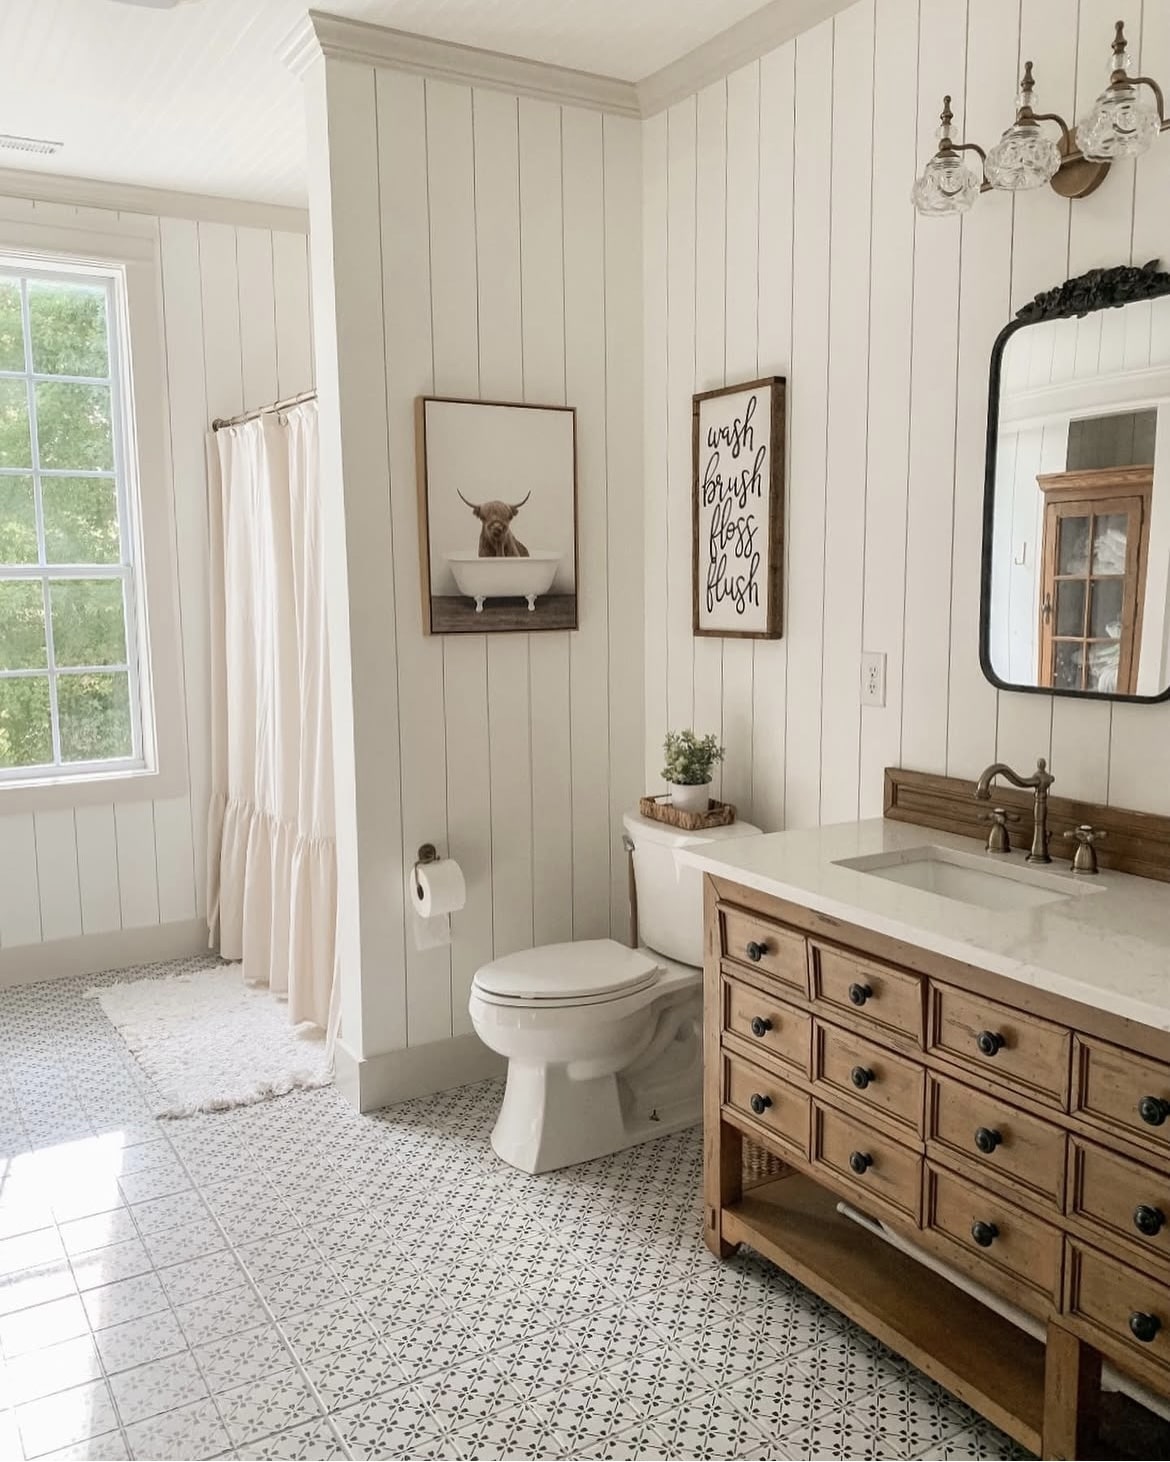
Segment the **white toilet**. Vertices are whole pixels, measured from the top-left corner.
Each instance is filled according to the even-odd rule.
[[[757,836],[761,830],[745,823],[691,834],[629,812],[622,820],[633,851],[640,947],[637,951],[610,939],[541,946],[497,959],[476,973],[468,1006],[474,1027],[483,1043],[509,1060],[506,1091],[492,1137],[493,1149],[503,1160],[530,1173],[540,1173],[601,1156],[699,1122],[701,1114],[703,915],[701,872],[676,862],[677,850],[699,843]]]

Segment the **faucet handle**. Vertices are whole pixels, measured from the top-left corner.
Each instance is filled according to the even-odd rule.
[[[1088,824],[1083,824],[1063,834],[1065,840],[1075,841],[1077,845],[1072,862],[1073,872],[1095,874],[1099,871],[1095,844],[1107,837],[1107,831],[1096,829]]]
[[[1008,823],[1020,822],[1020,814],[1004,808],[994,808],[988,813],[981,814],[981,820],[991,822],[987,843],[987,851],[994,853],[1009,853],[1011,849]]]

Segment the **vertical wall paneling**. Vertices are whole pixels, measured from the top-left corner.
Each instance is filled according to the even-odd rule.
[[[757,374],[785,376],[791,393],[791,323],[793,288],[792,264],[794,217],[793,164],[795,42],[790,42],[760,59],[757,179],[758,214],[757,285]],[[783,639],[753,643],[751,812],[752,819],[769,832],[784,825],[785,716],[788,642],[787,607],[785,603]],[[786,512],[790,510],[792,485],[786,460]],[[786,529],[784,556],[788,557],[788,533]],[[791,440],[786,431],[786,455]],[[784,592],[787,600],[787,567]]]
[[[478,279],[492,283],[479,291],[479,340],[480,392],[486,399],[517,400],[524,395],[519,176],[518,98],[505,93],[479,88],[473,92],[477,266]],[[532,796],[529,683],[529,635],[518,633],[487,638],[488,720],[492,823],[491,843],[494,949],[497,955],[531,946],[533,936]]]
[[[278,398],[279,386],[272,242],[272,234],[265,229],[237,228],[236,257],[241,336],[241,352],[244,398],[250,405],[264,404]]]
[[[44,941],[79,936],[82,928],[76,841],[73,810],[69,808],[35,813],[37,879],[39,890],[42,931],[41,936]]]
[[[574,938],[607,937],[610,926],[610,868],[620,830],[611,835],[609,816],[608,606],[604,589],[607,572],[607,425],[604,176],[601,116],[574,108],[563,109],[563,166],[565,179],[573,180],[564,197],[565,343],[567,398],[577,409],[579,558],[582,565],[596,575],[596,587],[585,591],[584,576],[578,601],[579,629],[570,639]]]
[[[313,377],[310,313],[306,307],[309,290],[308,240],[304,235],[276,232],[271,234],[274,303],[276,320],[277,370],[277,395],[281,399],[304,392],[311,387]]]
[[[114,808],[121,917],[122,928],[149,927],[159,924],[158,880],[155,847],[153,807],[150,802],[128,802],[117,804]]]
[[[1170,704],[1143,706],[1114,705],[1110,749],[1109,799],[1111,804],[1165,814],[1170,811],[1170,778],[1165,769],[1170,736]],[[1160,143],[1137,161],[1133,226],[1132,259],[1139,261],[1170,255],[1170,230],[1167,225],[1165,201],[1170,194],[1170,149]],[[1156,75],[1170,63],[1170,7],[1150,1],[1143,8],[1141,36],[1142,65]],[[1164,409],[1159,414],[1159,432],[1170,416]],[[1167,445],[1160,438],[1158,445],[1160,453]]]
[[[831,151],[830,313],[825,533],[825,566],[821,736],[820,818],[826,823],[856,818],[859,804],[860,708],[858,652],[863,616],[865,553],[868,355],[856,343],[868,336],[872,158],[868,149],[854,145],[858,129],[873,112],[874,10],[873,0],[860,0],[834,19],[833,112]]]
[[[946,765],[950,617],[955,465],[955,436],[961,234],[959,228],[934,228],[939,219],[918,219],[915,227],[914,328],[911,377],[909,475],[906,542],[904,653],[902,688],[901,762],[905,765],[940,773]],[[939,76],[947,75],[959,117],[963,111],[967,5],[922,6],[919,31],[919,158],[927,158],[935,145]]]
[[[386,367],[390,465],[390,503],[395,545],[405,545],[396,566],[395,583],[399,684],[406,689],[400,705],[410,712],[400,717],[400,751],[402,762],[402,867],[410,868],[420,845],[428,841],[447,852],[446,715],[444,701],[442,641],[421,635],[417,523],[414,397],[431,389],[432,373],[425,89],[423,78],[380,70],[377,76],[378,149],[382,206],[383,301],[386,319]],[[417,949],[411,914],[405,940],[407,1042],[443,1037],[450,1031],[450,949]]]
[[[756,62],[729,75],[726,87],[725,248],[725,305],[724,384],[758,376],[759,248],[760,220],[760,63]],[[722,797],[742,809],[745,819],[752,813],[754,674],[754,641],[727,639],[722,642],[722,741],[726,749],[726,763],[720,768]]]
[[[5,817],[0,822],[0,948],[10,948],[22,945],[39,943],[43,936],[38,891],[36,841],[34,815],[30,813]]]
[[[670,652],[668,432],[668,225],[667,186],[668,161],[668,114],[664,111],[647,120],[642,127],[643,290],[644,314],[643,351],[644,432],[643,438],[644,636],[645,676],[645,785],[648,790],[661,787],[662,742],[670,721],[668,705],[668,660]]]
[[[116,839],[113,807],[109,805],[78,807],[74,813],[82,931],[86,935],[115,931],[121,927],[121,912]]]
[[[605,377],[607,528],[610,868],[610,929],[613,937],[625,940],[628,927],[628,893],[625,856],[620,845],[621,815],[634,807],[647,784],[642,781],[644,649],[632,629],[642,621],[643,518],[642,513],[642,365],[639,334],[628,327],[631,320],[637,320],[641,298],[641,203],[640,126],[629,119],[607,116],[602,121],[605,240],[604,262],[606,347]]]
[[[694,389],[696,342],[695,268],[696,264],[696,102],[693,97],[671,107],[667,115],[667,237],[665,267],[667,278],[667,321],[666,567],[668,620],[667,673],[668,729],[690,728],[695,723],[694,660],[692,629],[692,436],[692,393]]]
[[[825,604],[826,461],[828,422],[828,338],[830,326],[830,209],[833,48],[833,22],[828,21],[796,38],[796,74],[794,191],[797,201],[793,253],[791,472],[786,730],[785,811],[788,827],[816,826],[820,815],[822,650]]]
[[[976,207],[962,219],[954,521],[951,570],[951,624],[948,683],[947,770],[949,775],[974,777],[992,760],[996,742],[997,693],[983,675],[978,662],[980,571],[988,369],[995,338],[1010,314],[1012,211],[1010,198],[995,196],[979,200],[992,206]],[[966,135],[980,138],[993,136],[1002,125],[1003,103],[999,79],[1016,68],[1019,0],[989,0],[967,8]]]
[[[447,796],[449,851],[460,862],[468,880],[467,906],[452,919],[451,984],[444,1022],[436,999],[431,1039],[467,1028],[466,1003],[474,973],[493,953],[492,844],[486,638],[478,635],[454,635],[443,641],[444,689],[447,712]],[[430,205],[431,308],[435,390],[439,395],[479,396],[479,284],[477,272],[472,97],[468,89],[427,78],[426,85],[427,164]],[[427,1034],[411,1031],[412,1044],[425,1039]]]
[[[551,103],[520,97],[518,120],[519,152],[519,195],[523,398],[536,403],[565,404],[565,388],[561,109]],[[531,788],[532,940],[537,944],[568,941],[572,937],[573,843],[571,785],[565,770],[571,766],[569,633],[540,633],[528,637]]]

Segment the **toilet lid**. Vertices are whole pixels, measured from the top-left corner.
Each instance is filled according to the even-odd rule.
[[[517,1000],[592,1000],[614,995],[634,993],[653,982],[661,967],[644,953],[606,939],[543,946],[504,956],[479,969],[472,983],[486,994]]]

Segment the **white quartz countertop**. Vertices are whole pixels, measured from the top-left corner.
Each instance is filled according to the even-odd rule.
[[[842,860],[933,846],[972,852],[994,863],[1024,863],[1024,854],[998,855],[984,853],[981,842],[909,823],[873,819],[806,830],[795,830],[679,849],[677,859],[715,875],[880,934],[886,935],[1165,1032],[1170,1030],[1170,884],[1105,870],[1095,877],[1073,876],[1066,861],[1054,861],[1043,873],[1077,886],[1077,896],[1023,910],[990,910],[838,865]]]

